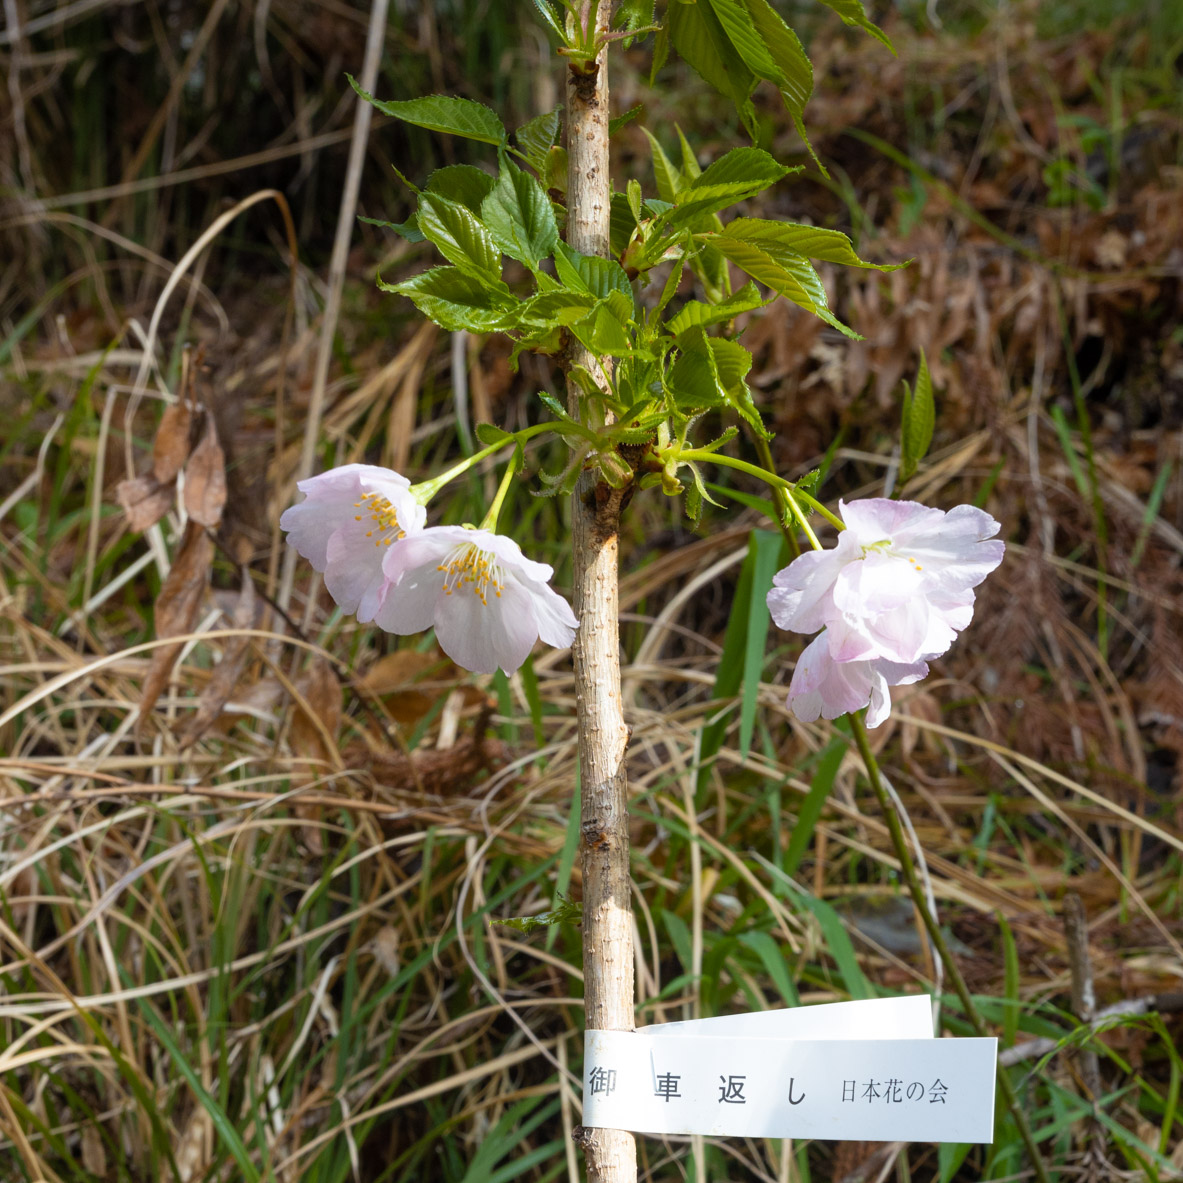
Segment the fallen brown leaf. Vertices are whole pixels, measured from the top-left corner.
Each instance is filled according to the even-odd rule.
[[[212,528],[219,525],[227,496],[224,453],[219,443],[213,417],[207,413],[205,419],[205,430],[185,469],[184,498],[186,511],[192,520]]]
[[[163,415],[154,440],[153,449],[153,475],[161,485],[171,483],[183,467],[190,453],[190,438],[192,422],[191,410],[186,402],[182,401],[168,406]]]
[[[304,674],[296,681],[296,688],[307,704],[308,711],[297,702],[290,733],[290,740],[293,751],[300,755],[334,765],[339,763],[336,745],[336,737],[341,718],[341,686],[330,665],[322,659],[315,659]],[[333,742],[332,750],[326,750],[326,735]]]
[[[129,527],[136,532],[143,532],[160,520],[172,506],[174,497],[174,487],[172,481],[162,484],[151,474],[121,481],[116,488],[116,497],[125,514]]]
[[[160,639],[189,632],[194,626],[208,584],[215,547],[199,522],[192,520],[187,525],[183,540],[155,606],[156,637]],[[149,714],[167,683],[183,645],[179,644],[158,647],[153,651],[141,698],[139,727]]]

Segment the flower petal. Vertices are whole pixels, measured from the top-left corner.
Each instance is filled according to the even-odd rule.
[[[806,633],[811,633],[827,625],[834,614],[833,592],[836,581],[849,564],[863,556],[853,536],[847,540],[845,531],[839,538],[837,546],[829,550],[804,552],[773,577],[773,586],[766,598],[773,621],[782,629]]]
[[[889,686],[914,683],[927,675],[928,667],[925,662],[897,663],[883,660],[840,662],[833,661],[827,636],[824,631],[801,653],[790,684],[787,704],[800,721],[811,722],[820,717],[831,719],[868,706],[867,727],[876,727],[890,714]]]
[[[531,580],[523,580],[532,597],[533,609],[538,626],[539,639],[548,645],[561,649],[571,647],[578,626],[578,622],[568,602],[545,583],[536,583]]]

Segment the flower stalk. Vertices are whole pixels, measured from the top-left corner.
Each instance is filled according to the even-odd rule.
[[[975,1005],[946,940],[929,906],[905,837],[899,817],[884,785],[861,716],[852,712],[849,716],[851,729],[870,783],[884,817],[905,883],[930,939],[940,958],[968,1021],[978,1037],[988,1037],[990,1033]],[[1047,1168],[1025,1115],[1011,1084],[1005,1068],[1000,1062],[997,1069],[998,1088],[1012,1116],[1028,1154],[1039,1183],[1051,1183]]]

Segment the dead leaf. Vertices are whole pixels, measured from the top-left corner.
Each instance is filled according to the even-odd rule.
[[[224,642],[222,659],[215,669],[201,696],[200,702],[182,740],[181,748],[187,748],[197,741],[219,716],[238,686],[251,637],[242,635],[227,638]],[[242,572],[242,586],[231,621],[234,627],[248,629],[255,625],[257,600],[253,581],[245,568]]]
[[[183,540],[155,606],[156,637],[160,639],[190,632],[195,624],[208,583],[214,552],[214,545],[200,524],[192,520],[187,525]],[[168,681],[183,644],[177,644],[154,648],[148,673],[145,678],[140,707],[140,726],[152,709]]]
[[[153,449],[153,475],[161,485],[171,483],[183,467],[189,455],[192,420],[191,410],[186,402],[182,401],[168,406],[163,415],[154,440]]]
[[[436,650],[426,652],[404,649],[382,656],[357,683],[358,689],[380,698],[391,717],[402,727],[414,727],[434,708],[441,695],[445,694],[454,681],[449,667]]]
[[[160,520],[172,506],[174,498],[174,487],[171,481],[162,485],[151,473],[144,476],[123,480],[116,486],[116,497],[125,514],[130,529],[142,533]]]
[[[296,688],[307,704],[308,710],[297,702],[290,733],[291,747],[296,754],[335,766],[341,765],[336,743],[336,736],[340,725],[342,692],[340,684],[330,665],[322,659],[315,659],[304,674],[296,681]],[[326,749],[326,739],[333,745]]]
[[[186,511],[193,521],[212,528],[219,525],[226,500],[225,455],[219,443],[212,415],[207,413],[205,429],[201,440],[193,452],[185,469],[184,499]]]

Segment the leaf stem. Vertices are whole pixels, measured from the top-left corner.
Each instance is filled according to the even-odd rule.
[[[798,502],[800,498],[838,529],[845,529],[845,524],[815,498],[799,489],[791,482],[758,466],[737,458],[703,449],[685,449],[678,452],[678,460],[707,462],[736,469],[763,481],[774,489],[783,492],[790,510],[814,549],[823,549]]]
[[[549,421],[527,427],[515,433],[506,433],[503,438],[468,457],[438,476],[411,486],[410,493],[423,505],[427,505],[443,487],[482,461],[513,443],[519,447],[532,437],[548,430],[553,430],[554,424]],[[503,493],[499,491],[498,497],[503,499]],[[499,509],[500,501],[496,502]]]

